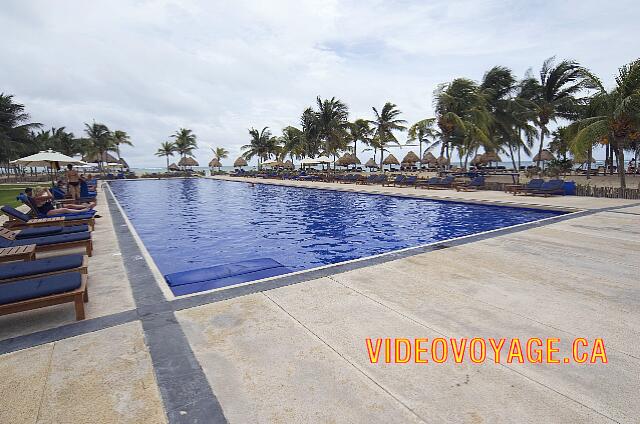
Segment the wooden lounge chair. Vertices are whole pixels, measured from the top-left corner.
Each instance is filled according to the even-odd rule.
[[[57,256],[27,261],[17,261],[0,264],[0,284],[7,282],[20,280],[37,278],[45,276],[71,272],[79,272],[86,275],[88,271],[88,256],[80,254],[71,254],[69,255]]]
[[[527,194],[532,195],[541,195],[547,197],[553,195],[564,195],[565,192],[564,187],[564,180],[550,180],[550,181],[543,183],[541,187],[538,189],[527,192]]]
[[[440,178],[436,177],[432,177],[425,180],[418,180],[415,185],[415,188],[428,188],[430,185],[435,184],[441,180]]]
[[[54,235],[67,234],[90,231],[88,225],[78,225],[76,226],[69,226],[65,227],[61,226],[48,226],[29,228],[25,228],[14,230],[6,228],[0,227],[0,235],[8,236],[4,238],[9,238],[13,240],[21,240],[47,236]]]
[[[405,176],[403,175],[397,175],[394,180],[390,181],[386,182],[388,181],[383,182],[382,186],[389,186],[393,185],[394,187],[399,184],[402,184],[403,180],[404,182]]]
[[[10,281],[0,284],[0,316],[64,303],[73,302],[75,307],[76,320],[83,320],[85,316],[84,303],[88,301],[87,275],[76,272],[68,272],[63,274],[51,275],[25,280]]]
[[[416,185],[418,178],[417,180],[417,176],[412,176],[414,175],[410,176],[407,176],[399,185],[408,187]]]
[[[519,187],[515,187],[513,188],[513,192],[514,196],[520,193],[522,194],[526,194],[532,192],[532,191],[540,189],[544,183],[544,179],[531,179],[525,186]]]
[[[9,220],[4,223],[4,227],[14,229],[29,227],[37,227],[57,225],[68,226],[73,226],[85,224],[89,226],[90,230],[93,230],[95,226],[95,220],[94,216],[82,215],[56,216],[50,217],[44,217],[40,218],[32,217],[10,206],[4,205],[0,209],[4,214],[8,216]]]
[[[54,250],[58,250],[76,248],[85,248],[87,256],[92,256],[92,252],[93,246],[90,232],[83,232],[79,233],[74,233],[37,237],[17,240],[10,234],[0,233],[0,247],[3,248],[30,245],[32,244],[36,246],[36,252],[42,252]]]
[[[463,183],[455,184],[454,187],[457,191],[474,191],[484,187],[485,183],[484,176],[478,176],[467,182]]]

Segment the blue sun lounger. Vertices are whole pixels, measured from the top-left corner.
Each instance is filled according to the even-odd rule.
[[[55,235],[77,233],[85,232],[89,231],[89,227],[86,225],[69,226],[65,227],[61,226],[51,226],[28,228],[13,230],[0,227],[0,233],[8,236],[13,239],[18,240]]]
[[[44,276],[31,279],[13,281],[0,284],[0,316],[69,302],[74,302],[76,320],[81,320],[85,318],[84,303],[88,301],[87,275],[76,272],[69,272],[61,274]]]
[[[15,240],[8,235],[0,233],[0,248],[4,248],[31,245],[36,245],[36,252],[85,247],[87,256],[92,256],[92,241],[90,232],[81,232],[75,233],[55,235]]]
[[[539,189],[532,190],[528,192],[528,194],[535,195],[542,195],[545,197],[552,195],[564,195],[564,180],[551,180],[547,182],[543,183]]]
[[[172,291],[176,295],[183,295],[242,283],[267,278],[292,272],[291,270],[275,260],[268,258],[255,259],[192,270],[169,274],[165,275],[165,278]]]
[[[31,204],[31,203],[25,193],[21,193],[15,198],[20,201],[31,209],[31,211],[36,217],[41,218],[50,217],[49,215],[43,214],[39,212],[35,205]],[[79,219],[82,219],[88,217],[93,217],[97,211],[94,210],[85,212],[69,213],[55,215],[55,216],[72,217],[83,217]]]
[[[422,188],[427,188],[433,185],[438,184],[441,180],[440,178],[436,177],[432,177],[425,180],[417,181],[415,185],[415,188],[421,187]]]
[[[485,186],[485,180],[484,176],[477,176],[466,183],[456,184],[455,187],[456,191],[474,191]]]
[[[87,256],[80,254],[67,255],[38,259],[30,261],[16,261],[8,263],[0,264],[0,284],[8,281],[32,278],[39,276],[50,275],[72,271],[76,271],[85,274],[87,273],[88,261]]]
[[[7,205],[3,205],[0,210],[9,217],[9,221],[5,223],[5,227],[10,228],[15,228],[27,226],[40,227],[44,226],[59,225],[66,226],[84,224],[88,224],[91,230],[93,229],[95,224],[95,219],[93,214],[76,214],[67,216],[63,215],[54,216],[50,217],[34,218],[14,208]]]
[[[545,183],[543,179],[531,179],[526,185],[522,187],[518,187],[514,189],[514,195],[517,195],[519,193],[529,193],[536,190],[539,190],[542,186]]]
[[[386,181],[381,185],[386,186],[391,186],[391,185],[395,186],[403,183],[404,179],[405,181],[405,176],[403,175],[397,175],[394,179],[394,180],[386,182]]]

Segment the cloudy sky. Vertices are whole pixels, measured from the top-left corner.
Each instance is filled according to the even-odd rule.
[[[640,55],[640,8],[635,1],[445,1],[339,1],[335,0],[249,1],[55,1],[3,0],[0,15],[1,40],[0,93],[13,94],[18,102],[25,104],[33,120],[54,127],[64,126],[80,135],[85,122],[97,121],[128,132],[136,147],[123,147],[123,155],[133,167],[164,166],[164,159],[153,156],[159,144],[180,127],[192,128],[198,137],[197,159],[204,165],[211,159],[210,147],[222,146],[231,151],[230,163],[240,152],[240,146],[248,142],[247,128],[269,126],[277,135],[284,126],[297,123],[302,110],[313,103],[316,96],[340,98],[349,105],[352,118],[371,118],[371,107],[390,101],[396,103],[409,123],[432,116],[432,92],[437,84],[462,76],[478,80],[492,65],[506,65],[521,77],[531,67],[536,73],[546,57],[575,58],[611,84],[617,68]],[[359,156],[366,161],[370,152]]]

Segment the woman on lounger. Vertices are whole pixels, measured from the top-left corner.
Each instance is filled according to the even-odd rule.
[[[95,202],[79,205],[70,204],[62,208],[55,208],[52,201],[54,197],[48,189],[38,189],[34,195],[32,188],[26,188],[24,192],[27,196],[30,202],[37,209],[38,213],[48,216],[54,216],[62,214],[77,213],[88,212],[95,206]]]

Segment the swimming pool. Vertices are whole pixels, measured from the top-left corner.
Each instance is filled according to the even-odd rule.
[[[250,187],[248,183],[207,179],[171,179],[173,180],[115,181],[110,183],[112,190],[161,272],[166,274],[257,258],[270,258],[295,271],[351,260],[555,216],[562,212],[497,206],[479,205],[348,192],[259,184]]]

